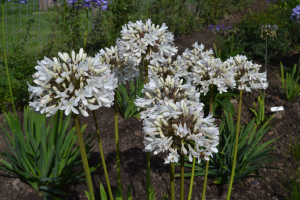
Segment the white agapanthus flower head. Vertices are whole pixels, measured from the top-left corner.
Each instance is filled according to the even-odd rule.
[[[198,163],[203,159],[209,159],[213,152],[217,152],[215,144],[218,144],[218,128],[214,126],[212,115],[204,118],[203,108],[203,104],[199,102],[200,93],[196,89],[191,83],[182,84],[184,81],[176,76],[172,77],[169,74],[166,78],[160,77],[159,79],[154,76],[144,88],[145,97],[136,99],[135,103],[138,107],[146,109],[140,115],[144,125],[143,130],[145,134],[145,138],[144,142],[145,146],[145,151],[157,153],[168,151],[169,154],[165,160],[165,164],[172,162],[178,162],[179,155],[183,154],[198,158]],[[191,150],[190,145],[194,141],[195,145]],[[177,152],[177,148],[179,148],[180,152]]]
[[[110,73],[109,66],[100,62],[99,58],[87,57],[87,54],[83,52],[82,47],[77,55],[72,50],[71,58],[68,53],[58,53],[61,60],[54,57],[53,60],[45,57],[43,61],[38,61],[38,65],[34,68],[38,71],[33,74],[34,82],[37,86],[32,86],[28,83],[28,89],[31,94],[30,98],[34,100],[28,104],[32,107],[30,108],[41,113],[47,113],[47,117],[54,115],[59,110],[64,110],[65,115],[68,115],[71,111],[76,114],[80,113],[84,116],[88,116],[87,109],[95,110],[102,106],[109,107],[113,104],[114,96],[114,90],[117,86],[117,79],[114,75]]]
[[[151,21],[149,18],[145,23],[138,21],[134,23],[130,22],[122,27],[121,33],[122,37],[120,44],[126,49],[128,54],[130,54],[134,57],[136,57],[139,64],[143,58],[149,61],[153,59],[158,60],[163,57],[168,57],[172,56],[176,54],[178,50],[173,44],[174,39],[174,35],[168,31],[168,28],[164,22],[161,27],[160,25],[155,26]]]
[[[230,66],[228,62],[222,62],[219,58],[215,58],[212,56],[213,52],[212,50],[207,51],[203,53],[204,45],[200,45],[196,42],[192,47],[194,48],[189,51],[188,49],[184,52],[182,57],[188,60],[187,63],[189,67],[185,67],[191,70],[190,76],[194,85],[200,85],[200,92],[206,95],[209,90],[209,86],[212,84],[217,87],[220,93],[227,92],[228,87],[235,88],[236,83],[235,82],[234,75],[235,75],[234,71]]]
[[[261,66],[262,65],[254,64],[253,65],[252,61],[248,61],[246,56],[240,55],[238,55],[234,57],[230,57],[227,61],[231,66],[231,67],[235,72],[235,79],[237,83],[239,91],[240,90],[246,90],[247,92],[251,92],[251,89],[256,89],[254,90],[261,89],[265,89],[268,87],[267,76],[266,72],[260,73],[258,72]]]
[[[139,70],[137,67],[137,59],[129,54],[127,52],[120,44],[120,40],[117,40],[117,45],[114,47],[109,48],[101,49],[99,53],[94,56],[99,59],[100,63],[104,64],[102,65],[107,65],[111,72],[115,74],[115,75],[118,79],[118,84],[126,83],[126,81],[130,81],[135,79],[134,78],[139,76]]]

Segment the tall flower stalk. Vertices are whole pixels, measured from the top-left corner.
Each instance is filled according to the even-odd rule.
[[[101,49],[100,52],[96,56],[102,64],[107,66],[115,75],[118,79],[118,84],[122,84],[128,81],[134,80],[134,78],[139,76],[139,71],[136,67],[135,57],[131,57],[126,54],[126,49],[123,48],[118,39],[117,41],[117,46],[109,48]],[[121,169],[120,159],[119,146],[119,139],[118,116],[118,110],[117,95],[116,91],[114,99],[114,109],[115,141],[116,151],[117,169],[117,173],[118,187],[120,191],[121,197],[122,199]]]
[[[143,66],[143,69],[145,73],[145,84],[148,84],[148,78],[149,80],[148,71],[148,67],[150,64],[153,65],[161,61],[166,57],[173,56],[179,50],[173,45],[174,35],[170,32],[168,32],[168,27],[163,23],[161,27],[158,25],[153,24],[149,18],[145,23],[138,21],[135,23],[130,22],[124,25],[121,32],[122,38],[120,44],[127,50],[126,54],[136,58],[134,61],[138,66],[142,61],[142,66],[145,62],[145,67]],[[151,183],[150,170],[150,153],[146,151],[147,180],[147,200],[150,200],[150,187]],[[148,12],[148,1],[147,3],[147,14]],[[142,76],[139,78],[143,78]]]
[[[79,147],[81,155],[83,165],[86,179],[88,187],[89,195],[90,193],[91,200],[95,200],[93,189],[93,187],[90,173],[89,168],[89,166],[85,149],[85,146],[81,130],[81,127],[79,121],[79,116],[78,114],[74,114],[74,118],[77,135]]]
[[[209,167],[209,160],[207,160],[206,163],[205,171],[204,180],[203,187],[202,196],[202,200],[204,200],[205,199],[206,189],[208,175]],[[213,116],[213,84],[210,84],[210,112]],[[195,169],[195,167],[194,165],[192,168],[192,170],[194,166]]]
[[[240,92],[239,96],[239,100],[238,117],[236,133],[235,142],[234,158],[232,168],[231,175],[228,192],[227,196],[227,200],[229,200],[230,199],[233,182],[235,173],[238,148],[239,137],[240,127],[240,123],[242,104],[242,94],[243,90],[245,90],[250,93],[252,89],[265,89],[268,87],[267,76],[266,71],[262,73],[258,73],[259,69],[262,65],[252,64],[252,61],[247,61],[247,60],[246,56],[238,55],[234,57],[230,57],[227,61],[235,72],[235,79],[237,83],[239,92]]]
[[[107,171],[105,159],[102,147],[101,139],[100,135],[100,131],[99,130],[97,116],[95,110],[93,110],[93,114],[95,125],[97,137],[99,149],[100,151],[101,159],[103,167],[104,172],[107,185],[108,189],[109,195],[110,200],[113,200],[113,196],[112,193],[109,179]]]
[[[90,196],[94,200],[93,188],[83,140],[79,120],[79,114],[82,114],[85,118],[89,116],[87,109],[94,111],[102,106],[111,107],[113,100],[114,90],[117,85],[117,80],[105,64],[100,63],[99,58],[87,57],[87,54],[83,52],[82,47],[77,55],[73,50],[70,57],[68,53],[58,53],[60,60],[54,56],[53,60],[45,57],[43,61],[38,61],[38,65],[34,68],[38,71],[33,74],[34,82],[38,86],[33,86],[29,85],[28,89],[31,94],[30,99],[34,100],[28,104],[29,106],[42,114],[47,113],[47,117],[54,115],[59,110],[64,110],[65,115],[69,115],[71,111],[74,113],[74,118],[82,160],[87,182]],[[94,117],[98,136],[99,136],[99,131],[96,118]],[[101,154],[103,159],[102,147],[100,148]]]

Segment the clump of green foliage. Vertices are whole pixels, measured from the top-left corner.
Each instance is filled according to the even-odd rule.
[[[79,146],[76,147],[77,136],[75,131],[75,127],[68,131],[71,119],[69,114],[64,121],[62,111],[51,117],[50,122],[47,123],[46,116],[35,112],[26,107],[24,110],[24,130],[22,129],[20,121],[14,117],[11,113],[5,113],[6,123],[6,128],[1,125],[1,133],[9,149],[5,149],[5,153],[0,153],[9,160],[0,159],[0,168],[16,176],[44,195],[44,199],[50,198],[55,199],[61,195],[67,195],[60,189],[65,185],[82,181],[84,174],[83,170],[77,172],[73,171],[82,164]],[[87,157],[93,152],[91,144],[93,138],[91,133],[85,138]],[[90,168],[91,172],[95,171],[101,164]],[[82,133],[88,125],[85,125],[81,129]]]
[[[263,178],[255,174],[259,169],[266,168],[264,165],[273,161],[274,159],[271,155],[271,151],[276,147],[269,147],[279,138],[277,137],[266,142],[262,143],[262,139],[268,132],[271,127],[269,124],[273,117],[269,118],[257,131],[257,127],[254,123],[255,119],[251,120],[247,125],[241,127],[238,148],[237,161],[234,180],[237,184],[242,185],[242,180],[247,177],[256,177]],[[235,145],[236,124],[234,124],[232,116],[225,111],[222,119],[223,123],[219,126],[220,138],[218,148],[220,152],[215,154],[210,160],[208,176],[218,180],[213,182],[216,184],[225,184],[229,183],[233,161],[233,154]],[[205,172],[205,162],[196,163],[195,170],[195,176],[203,176]],[[185,166],[191,168],[193,164],[185,163]],[[190,177],[192,173],[185,173],[185,177]],[[189,156],[184,156],[187,161]]]

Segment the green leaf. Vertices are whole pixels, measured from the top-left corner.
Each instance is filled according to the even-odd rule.
[[[101,200],[107,200],[107,196],[104,188],[101,182],[100,183],[100,192]]]
[[[217,101],[225,110],[229,112],[233,115],[235,115],[235,112],[234,107],[231,102],[227,99],[220,100],[218,99]]]
[[[127,200],[132,200],[131,191],[131,185],[128,186],[127,196]]]

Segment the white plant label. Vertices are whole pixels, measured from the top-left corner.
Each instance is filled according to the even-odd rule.
[[[279,110],[280,111],[284,110],[283,106],[278,106],[280,107],[273,107],[269,108],[271,109],[271,112],[277,112],[277,114]]]

